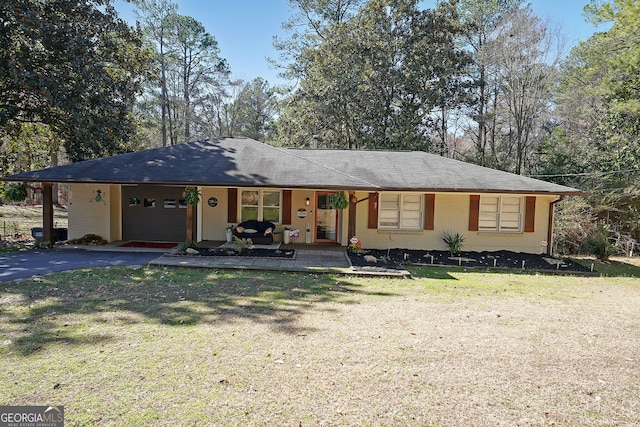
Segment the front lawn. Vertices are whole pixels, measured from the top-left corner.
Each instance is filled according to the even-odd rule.
[[[338,425],[443,426],[550,425],[631,426],[640,422],[640,360],[640,284],[637,278],[566,277],[423,268],[411,270],[415,279],[360,278],[326,275],[155,268],[107,268],[49,275],[31,280],[0,284],[0,401],[4,405],[64,405],[67,426],[281,425],[295,426]]]

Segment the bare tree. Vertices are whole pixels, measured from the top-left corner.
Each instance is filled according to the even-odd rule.
[[[473,140],[476,153],[476,162],[482,165],[488,165],[487,152],[487,146],[492,136],[490,132],[491,122],[495,117],[494,109],[497,89],[489,77],[487,69],[489,65],[480,57],[480,53],[504,18],[512,10],[521,4],[523,0],[459,0],[458,9],[462,24],[464,35],[462,41],[467,50],[471,52],[475,59],[470,76],[474,83],[475,89],[475,103],[468,115],[478,126],[468,130]]]
[[[522,173],[529,153],[534,145],[534,138],[537,129],[541,127],[544,113],[549,110],[552,100],[552,90],[557,77],[558,65],[561,59],[562,45],[560,38],[541,20],[535,16],[531,8],[527,7],[515,9],[502,20],[479,54],[482,62],[488,64],[496,83],[493,101],[496,113],[493,118],[492,156],[496,159],[501,155],[503,159],[512,159],[510,167],[517,175]],[[497,137],[502,138],[500,149],[497,148]]]

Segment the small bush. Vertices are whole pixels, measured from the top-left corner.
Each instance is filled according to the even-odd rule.
[[[4,198],[11,202],[21,202],[26,199],[28,194],[26,184],[22,183],[10,183],[6,188],[4,194]]]
[[[191,241],[187,241],[179,244],[176,248],[176,252],[181,253],[185,253],[187,248],[196,248],[197,246],[195,242]]]
[[[39,243],[38,247],[41,249],[49,249],[53,248],[53,246],[52,242],[48,241],[43,241]]]
[[[555,217],[554,232],[554,246],[553,251],[558,253],[567,255],[585,253],[584,243],[588,237],[596,234],[595,217],[592,207],[581,197],[571,197],[558,204]]]
[[[604,261],[608,260],[610,256],[615,254],[618,248],[609,241],[610,229],[606,224],[598,223],[593,233],[583,240],[581,247],[581,253],[586,254],[594,255],[599,259]]]
[[[465,237],[458,233],[453,234],[449,232],[445,232],[442,239],[447,246],[452,256],[462,251],[464,245]]]
[[[247,249],[252,249],[254,248],[254,244],[251,238],[240,238],[236,236],[234,236],[235,250],[240,254],[241,254]]]

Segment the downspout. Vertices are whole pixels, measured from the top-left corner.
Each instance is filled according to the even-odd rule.
[[[548,226],[548,230],[547,243],[548,241],[547,250],[547,255],[552,255],[553,241],[553,227],[555,211],[555,205],[560,201],[564,200],[565,196],[560,195],[557,199],[550,203],[549,216]]]

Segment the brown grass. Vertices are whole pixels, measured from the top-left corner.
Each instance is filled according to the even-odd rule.
[[[42,227],[43,220],[42,206],[22,206],[10,204],[0,205],[0,234],[3,236],[26,235],[31,236],[31,228],[36,227]],[[57,228],[66,228],[68,223],[67,218],[67,210],[62,208],[54,207],[54,226]]]
[[[640,346],[640,284],[637,279],[519,275],[422,269],[413,271],[417,279],[369,279],[298,274],[169,269],[110,269],[51,275],[41,280],[2,285],[0,296],[0,355],[4,364],[0,376],[0,400],[5,404],[58,404],[66,407],[67,425],[205,425],[492,426],[631,426],[640,423],[640,375],[638,353]]]

